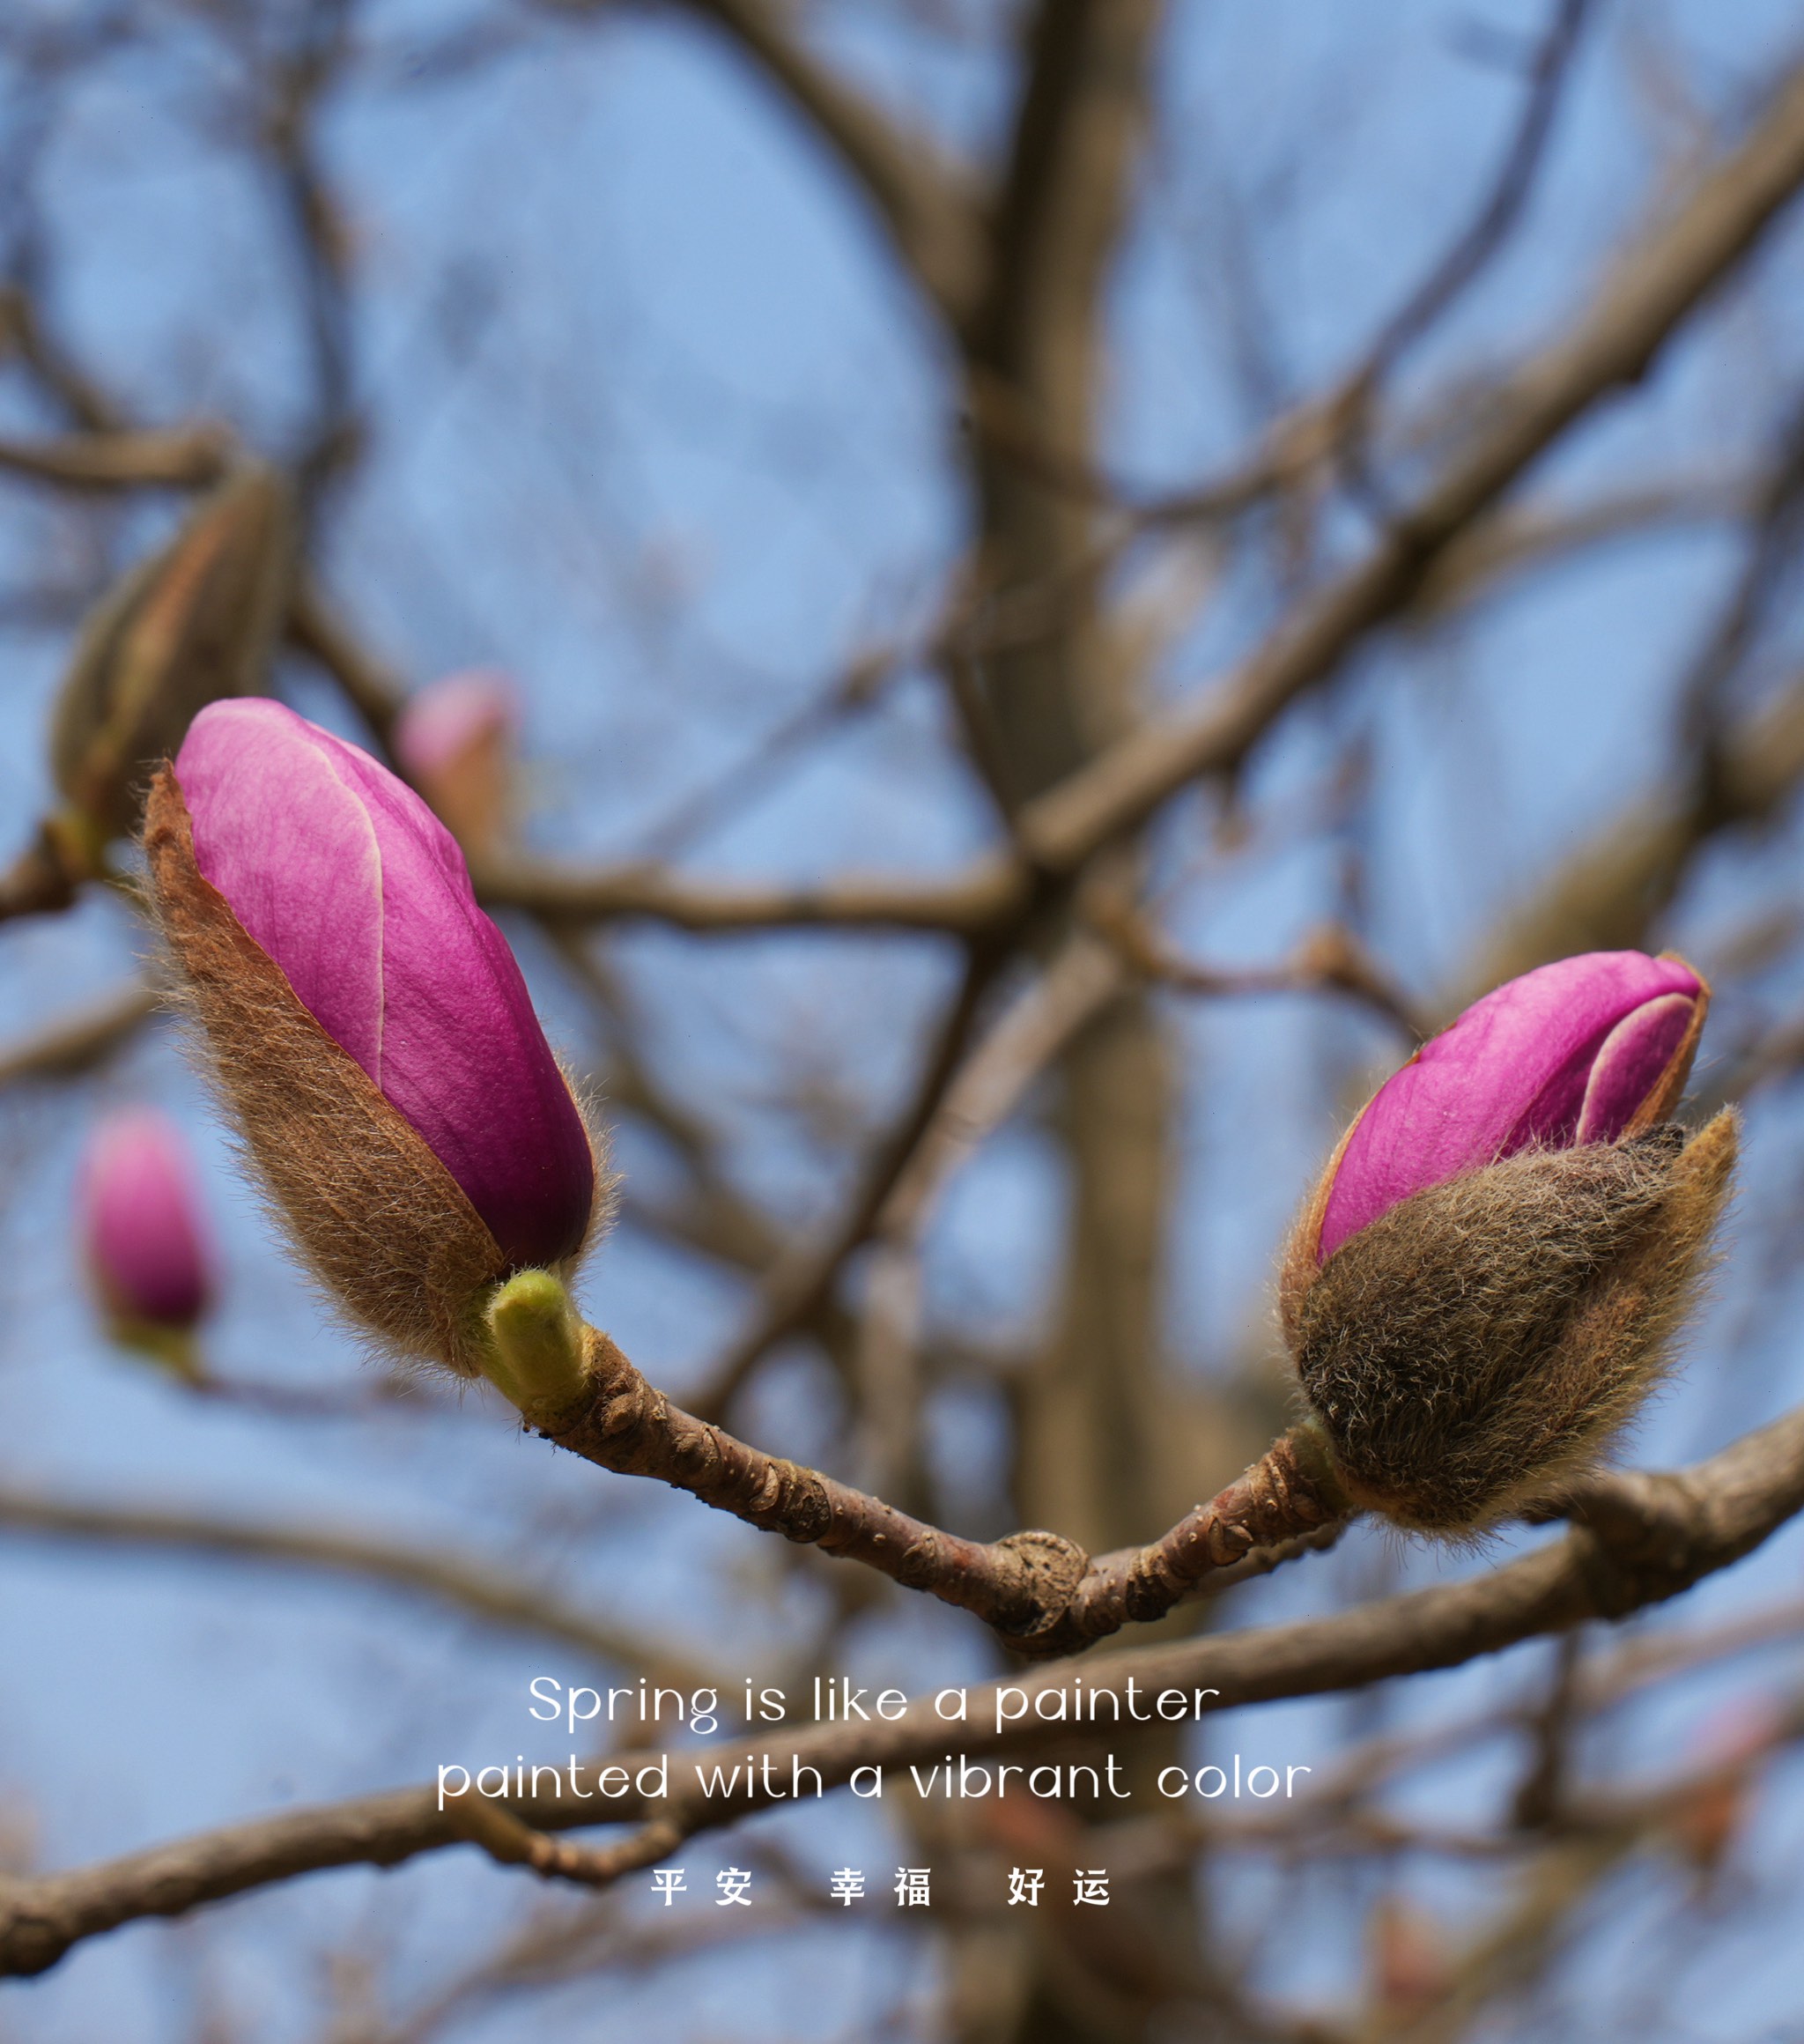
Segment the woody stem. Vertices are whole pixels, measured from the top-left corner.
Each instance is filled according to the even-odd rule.
[[[529,1408],[529,1419],[545,1438],[605,1469],[662,1480],[763,1529],[867,1565],[900,1584],[974,1613],[1020,1653],[1035,1657],[1074,1652],[1130,1624],[1153,1621],[1191,1596],[1273,1566],[1305,1548],[1328,1544],[1353,1514],[1313,1432],[1303,1426],[1286,1433],[1245,1474],[1150,1544],[1091,1559],[1076,1544],[1047,1530],[1024,1530],[987,1544],[952,1535],[809,1467],[768,1455],[676,1406],[654,1389],[605,1333],[584,1329],[587,1386],[579,1399],[556,1409]]]

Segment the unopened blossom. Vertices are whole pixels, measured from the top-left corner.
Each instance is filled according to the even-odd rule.
[[[492,851],[504,833],[508,811],[520,713],[518,692],[510,676],[496,670],[477,669],[454,672],[431,682],[407,700],[395,726],[394,750],[399,766],[468,850],[477,854]]]
[[[78,1194],[81,1232],[86,1260],[108,1315],[122,1334],[162,1330],[187,1335],[200,1322],[211,1298],[211,1254],[188,1152],[179,1131],[166,1117],[149,1108],[132,1108],[112,1113],[96,1127],[82,1162]]]
[[[1709,988],[1682,959],[1622,952],[1588,954],[1538,968],[1478,1001],[1382,1086],[1344,1138],[1303,1213],[1286,1261],[1281,1302],[1304,1396],[1353,1497],[1406,1523],[1456,1529],[1486,1522],[1593,1467],[1652,1385],[1692,1294],[1734,1163],[1736,1122],[1725,1114],[1693,1137],[1667,1120],[1683,1089],[1708,1008]]]
[[[164,546],[107,592],[90,615],[57,691],[51,722],[49,759],[63,805],[53,826],[72,870],[95,864],[107,841],[136,831],[148,774],[181,743],[192,718],[206,702],[262,688],[285,609],[293,566],[293,516],[288,485],[275,469],[247,463],[202,500]]]
[[[196,717],[171,769],[158,777],[147,814],[146,851],[165,930],[192,988],[221,1078],[258,1162],[312,1263],[361,1321],[404,1346],[470,1367],[469,1329],[480,1294],[514,1270],[566,1267],[584,1245],[595,1211],[597,1173],[588,1127],[538,1022],[519,968],[500,931],[477,904],[459,846],[418,795],[366,754],[273,701],[248,699],[213,705]]]

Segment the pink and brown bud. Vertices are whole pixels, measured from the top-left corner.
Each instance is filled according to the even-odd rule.
[[[159,1113],[133,1108],[111,1115],[96,1128],[83,1160],[78,1195],[81,1230],[88,1265],[115,1337],[129,1345],[147,1349],[193,1374],[191,1338],[212,1298],[211,1255],[187,1152],[178,1129]]]
[[[1659,1378],[1664,1351],[1689,1303],[1734,1166],[1737,1125],[1726,1114],[1691,1138],[1665,1121],[1684,1087],[1709,1002],[1707,985],[1680,959],[1610,952],[1567,959],[1521,976],[1475,1003],[1381,1087],[1348,1132],[1306,1206],[1290,1246],[1281,1286],[1282,1314],[1305,1397],[1353,1498],[1403,1524],[1452,1531],[1482,1526],[1592,1468]]]
[[[395,754],[401,767],[469,852],[479,857],[493,850],[506,833],[511,802],[514,751],[520,715],[518,692],[510,677],[496,670],[469,670],[440,677],[410,697],[403,708],[393,732]]]
[[[78,869],[92,863],[107,840],[136,832],[142,789],[152,768],[178,747],[194,715],[207,702],[262,688],[285,603],[292,569],[292,522],[287,488],[275,470],[248,465],[204,500],[165,547],[126,577],[90,618],[55,700],[50,744],[52,771],[67,807],[56,827],[67,860]]]
[[[566,1272],[584,1247],[595,1216],[599,1174],[586,1122],[546,1041],[506,940],[476,903],[461,851],[419,796],[366,755],[272,701],[253,699],[213,705],[196,718],[175,761],[152,785],[144,845],[166,939],[189,983],[222,1082],[256,1163],[314,1270],[361,1324],[407,1352],[474,1373],[488,1353],[481,1315],[496,1284],[523,1268]]]

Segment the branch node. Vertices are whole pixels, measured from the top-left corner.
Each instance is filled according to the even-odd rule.
[[[1062,1626],[1079,1586],[1090,1569],[1090,1557],[1083,1548],[1067,1537],[1045,1529],[1026,1529],[1011,1534],[994,1543],[993,1552],[1009,1559],[1016,1584],[1007,1600],[1018,1616],[1000,1613],[990,1621],[1013,1648],[1026,1654],[1036,1651],[1036,1641]]]

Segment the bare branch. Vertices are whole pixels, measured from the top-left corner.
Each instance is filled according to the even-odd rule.
[[[1555,0],[1552,19],[1529,66],[1529,92],[1494,181],[1475,216],[1379,334],[1355,380],[1368,394],[1410,346],[1458,300],[1507,241],[1531,194],[1546,152],[1592,0]]]
[[[856,1368],[864,1446],[861,1472],[873,1489],[891,1492],[913,1482],[919,1423],[919,1350],[922,1298],[920,1253],[928,1226],[950,1180],[966,1159],[1010,1116],[1032,1085],[1078,1033],[1122,990],[1128,981],[1119,959],[1086,930],[1068,940],[1044,974],[1014,1002],[964,1062],[870,1226],[872,1254],[865,1278]]]
[[[1378,1601],[1334,1617],[1183,1643],[1126,1650],[1083,1663],[1087,1696],[1113,1698],[1121,1717],[1163,1689],[1177,1689],[1211,1710],[1358,1688],[1388,1678],[1461,1664],[1528,1639],[1595,1619],[1615,1619],[1676,1596],[1755,1549],[1804,1506],[1804,1410],[1774,1421],[1688,1471],[1606,1477],[1587,1489],[1585,1521],[1559,1540],[1482,1576]],[[388,1866],[461,1840],[458,1821],[425,1786],[248,1822],[77,1870],[0,1885],[0,1975],[38,1974],[82,1940],[142,1917],[173,1914],[306,1872],[356,1863]],[[818,1769],[825,1787],[843,1785],[861,1766],[895,1767],[963,1754],[1011,1751],[1068,1737],[1069,1722],[1036,1717],[1034,1698],[1068,1687],[1075,1669],[1063,1661],[971,1689],[966,1718],[949,1722],[923,1698],[894,1722],[818,1724],[774,1742],[758,1737],[709,1751],[709,1766],[749,1768],[749,1786],[715,1797],[673,1775],[672,1793],[656,1805],[620,1809],[646,1821],[625,1842],[624,1858],[641,1865],[684,1836],[733,1821],[768,1803],[755,1763],[769,1751]],[[510,1813],[539,1831],[576,1829],[593,1818],[584,1801],[543,1797],[510,1802]]]
[[[719,1681],[719,1676],[566,1604],[554,1595],[473,1558],[393,1544],[373,1537],[324,1528],[285,1527],[174,1510],[83,1503],[14,1490],[0,1490],[0,1530],[101,1544],[203,1554],[229,1560],[278,1564],[373,1581],[422,1594],[491,1623],[558,1640],[596,1659],[639,1668],[655,1677],[693,1686]]]
[[[953,1083],[985,996],[1006,956],[997,946],[974,945],[969,950],[957,989],[934,1026],[932,1041],[911,1094],[865,1166],[862,1183],[824,1240],[798,1241],[765,1276],[757,1317],[716,1366],[703,1408],[709,1412],[722,1411],[770,1348],[814,1319],[831,1299],[840,1271],[849,1257],[868,1240],[884,1204]]]
[[[1409,607],[1409,622],[1432,626],[1464,606],[1490,599],[1509,589],[1515,580],[1540,569],[1565,567],[1583,552],[1651,536],[1724,524],[1746,515],[1756,494],[1747,483],[1726,478],[1635,488],[1572,505],[1527,503],[1479,521],[1446,549],[1416,592]]]
[[[1259,1549],[1305,1541],[1350,1514],[1312,1435],[1301,1428],[1276,1441],[1262,1459],[1208,1504],[1198,1506],[1157,1543],[1091,1559],[1076,1543],[1056,1533],[1031,1529],[985,1544],[954,1536],[815,1470],[767,1455],[669,1403],[603,1333],[588,1329],[588,1389],[573,1408],[529,1415],[543,1436],[603,1468],[663,1481],[758,1528],[866,1565],[902,1585],[974,1613],[1017,1651],[1039,1655],[1067,1651],[1135,1623],[1154,1620]]]
[[[133,983],[59,1017],[0,1049],[0,1089],[33,1078],[70,1077],[87,1072],[118,1052],[156,1013],[160,999],[154,988]]]
[[[1710,804],[1700,804],[1683,789],[1663,791],[1630,804],[1557,870],[1529,900],[1510,915],[1474,966],[1468,987],[1490,986],[1554,958],[1587,950],[1638,947],[1645,941],[1654,917],[1674,895],[1688,863],[1703,847],[1730,829],[1766,821],[1804,781],[1804,678],[1799,678],[1759,713],[1725,731],[1717,742]]]
[[[1216,997],[1276,992],[1341,993],[1359,1001],[1402,1032],[1419,1040],[1431,1033],[1431,1026],[1349,930],[1332,923],[1312,931],[1289,961],[1268,968],[1220,968],[1200,966],[1174,953],[1143,918],[1120,905],[1107,902],[1091,912],[1096,927],[1136,974],[1176,992]]]
[[[1611,390],[1645,376],[1669,337],[1723,281],[1804,182],[1804,71],[1791,75],[1749,137],[1698,183],[1689,198],[1617,263],[1570,330],[1529,361],[1485,406],[1485,422],[1432,484],[1397,516],[1363,560],[1304,604],[1226,685],[1197,706],[1142,727],[1021,811],[1017,830],[1031,857],[1051,871],[1070,871],[1102,844],[1141,822],[1191,779],[1234,767],[1289,702],[1327,677],[1366,634],[1399,613],[1444,550],[1504,492],[1564,430]]]
[[[82,433],[38,442],[0,437],[0,470],[80,491],[156,486],[201,489],[222,479],[229,465],[234,441],[225,428],[200,426],[189,428]]]
[[[886,928],[976,936],[992,929],[1022,906],[1029,894],[1024,874],[1003,860],[988,861],[943,882],[847,878],[813,886],[691,880],[656,865],[635,864],[585,872],[509,854],[471,863],[478,896],[489,906],[518,908],[560,923],[650,919],[696,932],[729,932],[786,927]]]
[[[51,835],[41,829],[35,841],[0,873],[0,922],[25,915],[60,912],[72,907],[77,898],[79,877],[72,875]]]
[[[930,302],[954,326],[965,317],[977,289],[981,261],[980,197],[973,181],[961,167],[944,159],[928,137],[903,130],[878,106],[813,55],[771,0],[669,0],[711,25],[750,58],[845,166],[875,207],[902,261]],[[538,0],[539,4],[558,13],[591,15],[600,12],[605,0]]]

